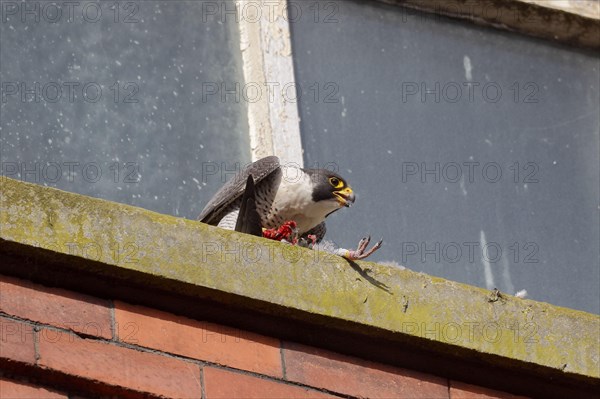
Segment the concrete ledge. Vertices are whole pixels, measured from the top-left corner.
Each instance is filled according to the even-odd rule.
[[[524,393],[535,396],[555,397],[568,393],[584,397],[600,387],[600,316],[506,295],[422,274],[367,262],[352,264],[335,256],[282,244],[128,206],[0,177],[0,272],[111,298],[123,298],[196,317],[220,319],[258,331],[281,335],[294,340],[441,374],[479,382],[505,389],[510,381],[539,379],[539,390]]]
[[[580,47],[595,49],[600,49],[600,6],[596,1],[582,0],[559,1],[551,0],[486,0],[482,1],[464,0],[375,0],[382,2],[461,19],[466,19],[481,25],[494,27]]]

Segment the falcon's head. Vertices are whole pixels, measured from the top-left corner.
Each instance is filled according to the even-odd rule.
[[[352,189],[342,177],[331,171],[324,169],[306,169],[305,171],[310,177],[312,185],[312,198],[314,202],[327,201],[327,203],[331,203],[332,211],[336,210],[342,207],[349,207],[355,202],[355,196]]]

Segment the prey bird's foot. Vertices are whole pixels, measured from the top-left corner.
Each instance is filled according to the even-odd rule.
[[[383,240],[379,240],[370,250],[366,250],[370,242],[371,238],[370,236],[361,239],[355,251],[346,249],[340,248],[336,250],[336,254],[350,260],[358,260],[365,259],[376,251],[382,246]]]
[[[298,234],[297,223],[294,221],[285,221],[279,228],[273,229],[265,229],[262,233],[263,237],[266,238],[284,242],[289,243],[293,245],[297,244],[298,240]]]

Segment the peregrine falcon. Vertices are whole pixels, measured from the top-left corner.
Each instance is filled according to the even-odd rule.
[[[268,156],[250,164],[243,169],[217,192],[204,208],[197,219],[202,222],[227,229],[280,240],[291,236],[284,231],[293,232],[293,236],[299,237],[299,242],[311,247],[322,240],[326,232],[325,218],[334,212],[344,207],[349,207],[355,202],[355,196],[351,188],[341,176],[327,169],[303,169],[296,166],[282,166],[277,156]],[[377,242],[370,250],[366,250],[371,238],[366,236],[360,242],[356,250],[338,249],[334,253],[351,260],[364,259],[381,247],[382,241]]]

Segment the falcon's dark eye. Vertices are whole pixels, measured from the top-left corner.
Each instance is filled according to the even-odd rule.
[[[344,185],[342,181],[339,178],[335,177],[330,177],[329,179],[329,183],[335,188],[342,188]]]

